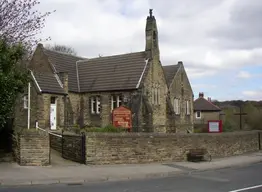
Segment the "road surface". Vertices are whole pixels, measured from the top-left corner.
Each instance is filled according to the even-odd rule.
[[[200,172],[188,173],[171,177],[165,178],[152,179],[115,182],[106,182],[89,184],[69,185],[50,185],[36,186],[4,187],[0,187],[0,192],[54,192],[58,191],[69,192],[135,192],[206,192],[204,191],[211,192],[262,192],[262,163],[257,163],[259,164],[255,164],[243,167],[231,168],[216,170]]]

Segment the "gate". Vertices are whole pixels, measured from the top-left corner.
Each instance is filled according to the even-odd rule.
[[[62,142],[61,147],[62,157],[69,160],[73,161],[83,164],[87,163],[86,162],[86,137],[84,133],[82,135],[64,134],[62,131]]]

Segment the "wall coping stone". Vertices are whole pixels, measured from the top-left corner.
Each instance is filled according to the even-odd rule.
[[[92,132],[86,133],[86,137],[89,138],[93,138],[116,137],[128,137],[132,138],[137,137],[164,137],[162,138],[171,137],[179,137],[184,136],[182,137],[199,136],[205,136],[214,137],[227,136],[244,135],[251,134],[262,133],[262,131],[258,131],[254,130],[256,131],[246,131],[232,132],[214,133],[173,133],[102,133]]]

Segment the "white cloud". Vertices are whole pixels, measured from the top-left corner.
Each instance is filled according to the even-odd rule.
[[[246,90],[248,91],[244,91],[242,92],[243,96],[244,96],[250,99],[251,100],[258,100],[262,101],[262,90]]]
[[[251,77],[251,74],[249,72],[245,71],[240,71],[237,75],[238,78],[242,78],[246,79]]]
[[[257,23],[261,20],[258,13],[262,12],[262,1],[258,0],[248,1],[250,0],[241,0],[241,4],[236,0],[191,0],[177,1],[167,0],[163,1],[155,0],[135,0],[131,1],[125,0],[81,0],[77,1],[69,0],[46,0],[41,2],[40,7],[41,11],[50,11],[56,8],[56,12],[47,19],[46,25],[40,37],[46,37],[51,36],[52,41],[47,43],[55,43],[68,45],[72,47],[77,51],[79,55],[87,57],[97,57],[98,54],[105,55],[117,54],[144,50],[145,46],[145,26],[149,8],[154,8],[153,13],[157,20],[159,35],[160,52],[163,65],[175,64],[181,60],[183,61],[189,77],[193,85],[195,79],[203,79],[203,83],[209,77],[220,78],[224,80],[222,75],[230,70],[237,73],[240,67],[247,66],[251,67],[262,64],[262,39],[260,27]],[[238,76],[244,78],[248,78],[248,73],[241,71]],[[256,15],[251,14],[254,8]],[[253,1],[256,3],[253,7]]]

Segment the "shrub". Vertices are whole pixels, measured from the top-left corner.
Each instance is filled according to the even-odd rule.
[[[87,132],[113,132],[117,133],[122,132],[126,132],[128,131],[124,128],[118,127],[116,127],[110,124],[106,126],[101,128],[100,127],[96,127],[86,128],[82,131]]]

